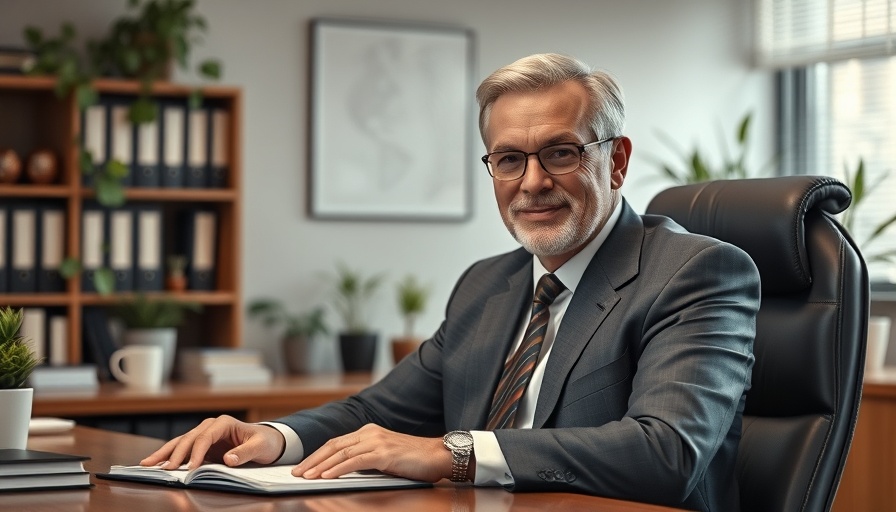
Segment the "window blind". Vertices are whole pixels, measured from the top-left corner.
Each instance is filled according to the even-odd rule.
[[[896,0],[756,0],[755,45],[756,62],[761,66],[776,68],[800,67],[822,62],[831,62],[855,58],[879,57],[896,54]]]

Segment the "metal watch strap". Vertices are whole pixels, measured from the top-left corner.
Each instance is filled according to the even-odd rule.
[[[464,482],[468,481],[467,473],[473,446],[473,439],[471,433],[464,431],[451,431],[443,437],[443,443],[452,455],[452,472],[451,481],[456,482]]]

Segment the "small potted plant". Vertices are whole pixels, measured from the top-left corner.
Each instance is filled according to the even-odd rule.
[[[0,424],[0,449],[25,449],[27,443],[29,423],[31,415],[33,392],[32,388],[26,387],[27,379],[40,361],[33,352],[26,339],[21,336],[19,332],[23,319],[23,312],[7,306],[0,308],[0,408],[4,417]]]
[[[177,327],[181,325],[187,312],[198,312],[202,310],[201,305],[191,302],[179,301],[167,298],[150,299],[142,294],[138,294],[132,299],[120,303],[113,309],[113,314],[123,322],[125,329],[122,338],[122,345],[153,345],[162,347],[164,355],[164,374],[166,379],[170,378],[173,370],[177,341]]]
[[[366,307],[384,279],[383,273],[365,277],[361,272],[352,269],[342,262],[337,262],[336,273],[332,277],[334,305],[343,321],[343,330],[339,332],[340,355],[345,372],[372,371],[378,337],[377,333],[372,331],[366,322]]]
[[[283,329],[282,338],[282,346],[287,372],[297,374],[307,373],[311,371],[310,363],[313,339],[319,335],[325,335],[329,333],[329,329],[325,321],[325,314],[323,308],[316,308],[310,311],[293,314],[289,312],[281,302],[274,299],[259,299],[250,303],[248,307],[248,313],[250,317],[258,319],[264,326],[273,329]]]
[[[186,256],[179,254],[171,255],[166,258],[167,268],[165,283],[167,291],[180,292],[186,290],[187,286],[187,280],[185,272],[187,261]]]
[[[424,311],[430,292],[429,288],[419,283],[413,275],[407,275],[397,286],[397,303],[404,322],[404,335],[392,339],[392,347],[393,361],[397,363],[418,348],[422,341],[414,332],[414,324],[419,314]]]

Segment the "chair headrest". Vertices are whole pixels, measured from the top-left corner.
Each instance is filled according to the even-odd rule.
[[[689,231],[710,236],[738,246],[750,255],[759,269],[764,293],[785,293],[805,289],[812,281],[805,241],[805,217],[811,212],[840,213],[848,207],[851,201],[850,191],[844,184],[830,177],[801,175],[783,177],[712,181],[669,188],[656,195],[647,207],[647,214],[667,215]]]

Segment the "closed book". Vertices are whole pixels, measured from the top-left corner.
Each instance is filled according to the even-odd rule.
[[[97,473],[99,478],[129,481],[160,485],[255,494],[291,494],[316,493],[334,491],[354,491],[422,487],[432,487],[430,483],[393,476],[376,471],[366,471],[350,473],[334,479],[305,479],[291,475],[292,465],[272,466],[264,466],[252,465],[233,468],[220,464],[204,464],[193,470],[180,469],[174,470],[166,470],[156,467],[134,466],[112,466],[109,473]]]
[[[90,486],[90,475],[87,471],[78,473],[64,473],[60,474],[52,473],[45,473],[33,475],[22,475],[12,474],[0,478],[0,491],[6,491],[15,490],[19,491],[30,490],[62,489],[85,488]]]
[[[93,364],[83,364],[85,365],[61,366],[38,366],[32,373],[28,381],[29,386],[36,390],[57,389],[76,389],[81,390],[98,388],[97,366]]]
[[[84,471],[83,463],[90,457],[75,455],[54,453],[50,452],[26,449],[0,449],[0,477],[31,475],[39,475],[45,473],[63,474],[70,473],[80,473]]]
[[[262,385],[269,384],[272,380],[273,376],[271,371],[265,367],[245,367],[240,369],[208,370],[201,373],[194,372],[181,375],[181,380],[188,383],[192,383],[205,384],[210,386],[255,385]]]
[[[182,364],[194,365],[198,367],[210,364],[240,364],[258,366],[263,364],[263,356],[259,351],[251,349],[234,349],[209,347],[207,348],[186,348],[181,350],[178,356]]]
[[[25,48],[2,46],[0,49],[0,73],[5,74],[25,74],[33,67],[36,61],[36,56],[34,52]]]

